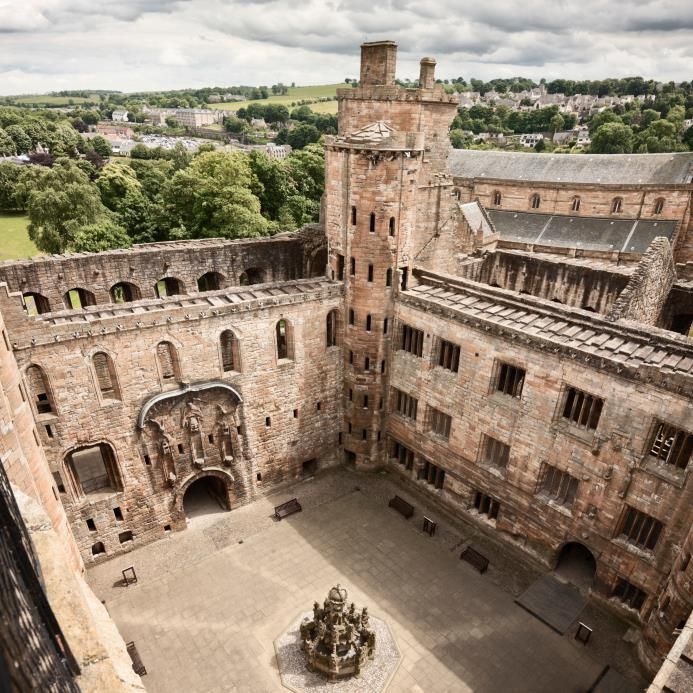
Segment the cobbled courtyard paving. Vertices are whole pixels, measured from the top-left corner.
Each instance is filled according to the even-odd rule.
[[[298,617],[337,583],[348,589],[350,599],[387,622],[403,655],[388,692],[445,693],[585,693],[608,663],[630,679],[635,691],[642,687],[631,646],[621,639],[628,627],[589,604],[582,618],[595,626],[594,636],[586,648],[573,640],[574,628],[561,637],[513,602],[541,571],[515,550],[494,541],[472,525],[436,514],[416,492],[402,489],[391,475],[367,476],[339,468],[230,512],[193,518],[186,530],[92,568],[87,579],[108,609],[126,641],[134,641],[148,672],[143,681],[149,693],[257,693],[282,691],[272,642]],[[471,541],[491,559],[491,567],[483,576],[459,559],[460,548]],[[304,510],[278,523],[272,518],[273,506],[297,495]],[[386,505],[395,492],[411,501],[418,510],[409,522]],[[420,531],[424,511],[439,519],[439,530],[433,539]],[[133,565],[140,581],[128,587],[119,586],[120,570]]]

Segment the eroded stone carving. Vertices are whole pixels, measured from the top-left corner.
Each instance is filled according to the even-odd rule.
[[[301,624],[300,631],[307,668],[311,671],[320,672],[332,681],[359,674],[368,660],[373,658],[375,649],[375,633],[370,625],[367,607],[358,612],[353,602],[346,611],[347,597],[347,590],[337,585],[330,590],[321,608],[317,601],[313,606],[313,619],[306,617]]]

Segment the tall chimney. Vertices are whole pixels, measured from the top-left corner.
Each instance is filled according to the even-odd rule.
[[[419,86],[423,89],[432,89],[435,84],[435,72],[436,60],[429,57],[423,57],[420,62],[420,69]]]
[[[361,49],[360,86],[367,86],[380,85],[385,86],[395,85],[395,79],[397,44],[392,41],[379,41],[377,42],[362,43]]]

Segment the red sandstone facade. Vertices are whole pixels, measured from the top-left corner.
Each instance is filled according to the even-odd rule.
[[[229,510],[289,481],[344,461],[366,471],[386,466],[448,510],[520,546],[551,568],[567,545],[578,544],[594,556],[596,568],[591,594],[644,628],[639,650],[645,666],[655,669],[691,610],[690,530],[693,513],[690,454],[693,437],[693,344],[688,336],[693,293],[685,264],[689,259],[690,181],[644,184],[591,181],[577,184],[465,178],[459,159],[452,165],[447,133],[456,105],[435,81],[433,60],[422,59],[420,89],[402,89],[394,83],[396,45],[385,42],[364,45],[360,87],[339,92],[340,133],[326,142],[326,187],[322,225],[291,235],[260,241],[195,241],[152,245],[100,254],[46,258],[0,265],[0,313],[5,324],[2,379],[7,456],[2,459],[17,484],[30,489],[48,509],[76,563],[98,561],[186,527],[183,499],[192,485],[203,480]],[[567,216],[578,187],[585,195],[580,211],[608,219],[607,201],[621,196],[623,213],[645,216],[662,196],[672,233],[615,253],[598,237],[593,251],[579,250],[579,241],[545,248],[505,240],[484,207],[499,207],[526,212],[529,196],[539,191],[543,213]]]

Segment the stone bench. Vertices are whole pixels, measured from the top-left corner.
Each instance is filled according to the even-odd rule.
[[[274,514],[278,521],[296,512],[302,511],[302,507],[296,497],[284,503],[274,507]]]
[[[139,676],[143,676],[147,674],[146,668],[145,667],[138,652],[134,642],[132,641],[126,644],[127,651],[132,661],[132,668]]]
[[[474,567],[481,574],[485,573],[489,564],[489,560],[484,556],[471,547],[467,547],[461,554],[460,558]]]
[[[415,510],[413,506],[409,503],[397,495],[396,495],[389,501],[388,506],[396,510],[406,518],[408,519],[414,514]]]

